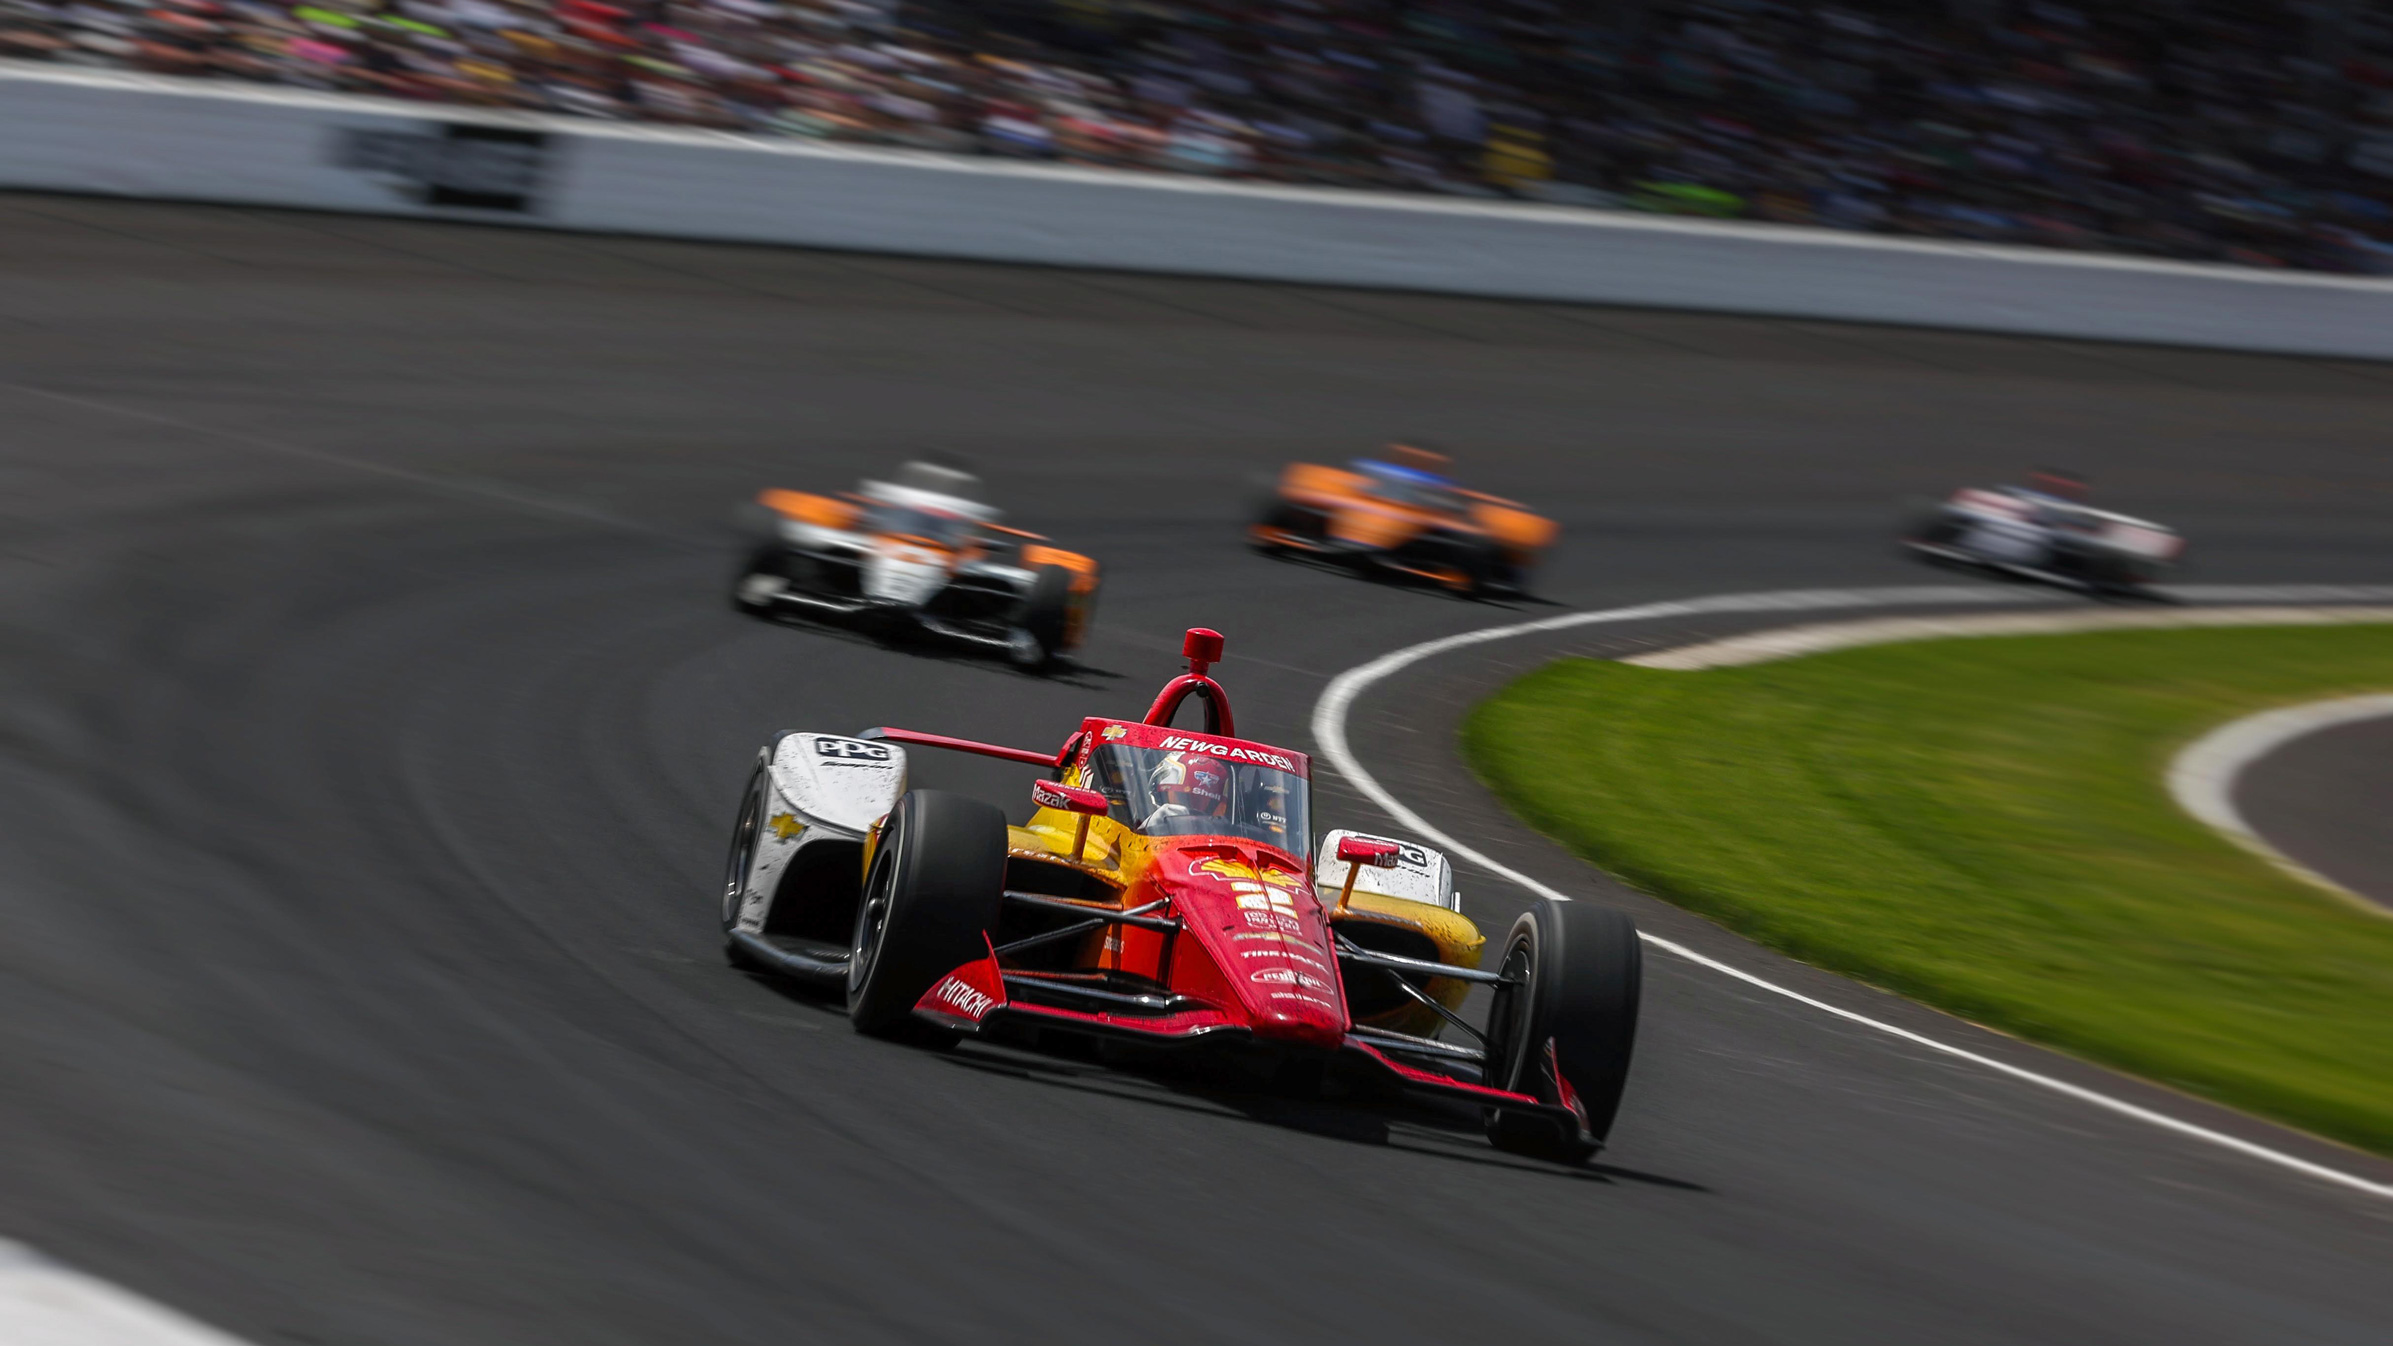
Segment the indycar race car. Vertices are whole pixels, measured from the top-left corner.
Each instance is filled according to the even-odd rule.
[[[1360,459],[1345,468],[1303,463],[1288,465],[1274,495],[1248,530],[1251,543],[1266,554],[1313,557],[1387,575],[1426,581],[1471,596],[1526,594],[1529,574],[1558,533],[1557,525],[1514,502],[1460,488],[1447,476],[1444,456],[1409,446],[1392,444],[1385,459]]]
[[[2132,593],[2154,584],[2182,557],[2183,541],[2175,532],[2159,524],[2089,507],[2082,502],[2083,484],[2059,474],[2038,473],[2027,486],[1959,490],[1906,533],[1902,544],[1914,553],[1936,561],[1972,565],[2093,592]]]
[[[1489,959],[1438,851],[1409,842],[1337,829],[1312,845],[1307,756],[1236,736],[1228,696],[1207,671],[1223,648],[1220,635],[1199,628],[1183,644],[1190,670],[1168,683],[1141,720],[1087,717],[1056,752],[1012,748],[891,727],[847,735],[784,731],[761,749],[737,814],[719,920],[735,967],[797,978],[843,996],[853,1025],[865,1033],[944,1043],[979,1037],[1047,1049],[1094,1041],[1132,1062],[1145,1053],[1194,1055],[1239,1077],[1325,1096],[1380,1102],[1421,1096],[1478,1109],[1488,1137],[1508,1152],[1580,1162],[1602,1145],[1616,1114],[1631,1057],[1642,977],[1638,934],[1624,913],[1591,904],[1545,900],[1519,918]],[[910,747],[974,753],[1038,767],[1028,824],[1012,827],[994,803],[907,785]],[[1204,732],[1172,725],[1188,698],[1203,702]],[[1481,1023],[1460,1012],[1473,987],[1489,992]]]
[[[772,535],[753,548],[734,584],[734,605],[754,615],[792,613],[851,621],[890,634],[915,631],[994,649],[1027,668],[1046,665],[1081,645],[1095,604],[1100,576],[1094,559],[1049,545],[1045,537],[999,525],[997,511],[981,500],[976,477],[955,468],[919,461],[904,465],[894,481],[865,481],[854,495],[831,496],[770,489],[758,498]]]

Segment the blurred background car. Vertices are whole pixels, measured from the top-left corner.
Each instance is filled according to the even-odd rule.
[[[1517,503],[1459,487],[1447,474],[1445,456],[1410,445],[1394,444],[1379,458],[1358,459],[1346,468],[1296,462],[1283,471],[1275,493],[1248,531],[1253,546],[1271,556],[1308,556],[1378,574],[1422,580],[1471,597],[1526,595],[1530,572],[1557,534],[1558,526]]]
[[[1094,559],[1048,545],[1044,536],[1002,526],[973,474],[946,464],[910,461],[887,481],[865,480],[854,494],[824,495],[777,489],[761,492],[759,517],[770,533],[751,549],[734,583],[734,606],[759,617],[787,614],[845,621],[885,635],[923,634],[996,650],[1023,667],[1046,667],[1081,645],[1100,586]]]
[[[1589,6],[1530,0],[1227,0],[1191,7],[1104,0],[462,0],[0,0],[0,55],[496,107],[1171,172],[1476,196],[2358,273],[2393,274],[2393,22],[2364,0],[2130,0],[2090,7],[2045,0],[1855,0],[1817,5],[1761,0],[1652,0]]]
[[[1961,489],[1906,532],[1904,547],[1928,559],[1970,565],[2094,592],[2125,593],[2143,591],[2176,565],[2183,552],[2183,538],[2166,526],[2085,505],[2085,484],[2072,476],[2046,471],[2032,475],[2027,486]]]

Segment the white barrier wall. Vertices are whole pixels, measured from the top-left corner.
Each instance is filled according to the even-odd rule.
[[[0,62],[0,186],[394,214],[560,228],[1517,298],[1593,302],[2382,359],[2393,358],[2393,282],[2103,258],[2037,249],[1903,241],[1813,229],[1672,220],[1576,209],[1248,185],[871,150],[572,119],[485,113],[303,92]]]

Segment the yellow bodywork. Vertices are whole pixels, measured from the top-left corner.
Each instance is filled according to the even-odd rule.
[[[1153,842],[1111,817],[1090,816],[1085,846],[1076,863],[1073,854],[1081,816],[1059,810],[1037,809],[1027,825],[1009,827],[1010,854],[1023,858],[1071,864],[1125,894],[1135,889],[1149,867]],[[1316,894],[1336,926],[1354,922],[1406,928],[1425,936],[1436,947],[1435,962],[1477,969],[1486,941],[1470,918],[1437,905],[1365,891],[1357,887],[1343,912],[1337,911],[1338,895],[1333,889]],[[1358,1019],[1358,1023],[1421,1036],[1435,1036],[1443,1022],[1429,1007],[1409,1003],[1398,1009]],[[1470,984],[1454,978],[1430,978],[1423,990],[1449,1010],[1459,1009]],[[1067,774],[1067,783],[1079,784],[1077,769]]]

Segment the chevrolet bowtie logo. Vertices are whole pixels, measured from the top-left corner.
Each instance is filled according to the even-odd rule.
[[[767,824],[778,839],[785,842],[791,840],[804,830],[805,825],[791,813],[780,813],[770,817]]]

